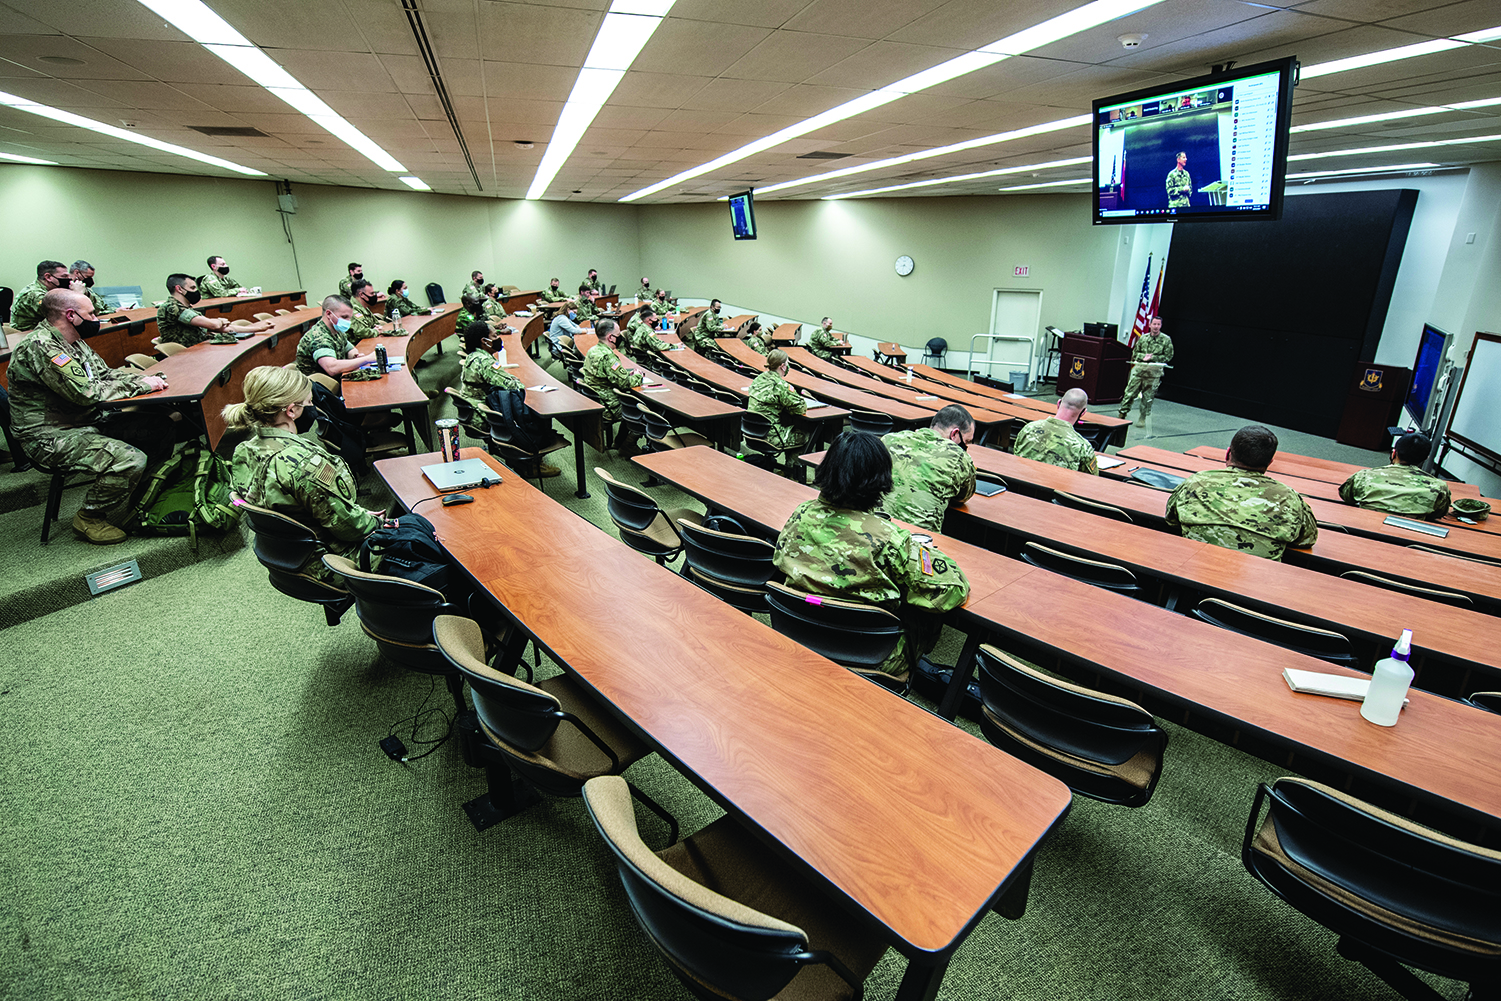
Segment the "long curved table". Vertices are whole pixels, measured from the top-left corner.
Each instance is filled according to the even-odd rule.
[[[428,447],[432,445],[432,429],[426,419],[428,396],[415,380],[414,367],[423,354],[454,333],[459,305],[450,303],[435,308],[428,313],[402,317],[394,331],[387,321],[381,323],[375,336],[362,340],[357,347],[361,353],[370,353],[379,345],[386,347],[388,359],[403,358],[406,364],[398,371],[387,373],[379,379],[360,382],[343,382],[341,387],[346,408],[353,413],[395,409],[400,411],[404,421],[409,454],[415,452],[414,428]]]

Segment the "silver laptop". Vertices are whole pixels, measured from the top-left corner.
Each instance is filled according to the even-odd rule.
[[[485,461],[477,458],[423,466],[421,471],[437,490],[445,492],[465,489],[479,485],[487,479],[493,479],[499,483],[500,477]]]

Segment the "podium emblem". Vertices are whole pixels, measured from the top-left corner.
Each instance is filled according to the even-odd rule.
[[[1069,377],[1075,379],[1082,379],[1084,376],[1085,362],[1085,358],[1074,356],[1071,360],[1069,372]]]
[[[1375,392],[1381,390],[1383,382],[1384,369],[1370,368],[1366,370],[1360,386],[1362,390]]]

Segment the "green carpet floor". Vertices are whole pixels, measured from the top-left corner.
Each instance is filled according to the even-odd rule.
[[[452,743],[409,765],[386,759],[376,742],[420,708],[449,705],[443,686],[382,662],[352,613],[330,630],[320,610],[274,593],[249,548],[232,547],[130,587],[3,629],[0,694],[6,737],[0,865],[9,879],[0,912],[0,997],[9,1001],[108,999],[686,999],[629,915],[610,859],[579,800],[544,802],[484,833],[474,832],[460,806],[485,790],[483,773],[465,767]],[[1193,732],[1172,726],[1164,774],[1152,803],[1133,812],[1076,798],[1071,814],[1040,852],[1026,916],[1015,923],[991,914],[958,950],[939,997],[955,999],[1300,999],[1392,997],[1386,986],[1334,953],[1334,937],[1273,898],[1239,863],[1239,843],[1256,785],[1281,770]],[[718,816],[718,808],[660,759],[634,765],[629,777],[679,817],[687,833]],[[547,490],[598,524],[603,521],[603,492],[577,503],[567,469]],[[869,998],[892,996],[903,961],[890,952],[867,984]],[[422,370],[422,382],[445,378],[452,351]],[[640,471],[590,452],[593,460],[639,483]],[[660,845],[664,827],[639,810],[647,841]],[[949,632],[935,659],[954,661],[959,637]],[[674,490],[655,488],[664,507],[685,502]],[[1433,981],[1451,999],[1464,994],[1458,983]],[[367,479],[365,493],[373,504],[384,492]],[[411,722],[396,727],[411,746]]]

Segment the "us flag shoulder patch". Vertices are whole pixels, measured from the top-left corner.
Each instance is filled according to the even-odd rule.
[[[68,354],[60,354],[52,358],[53,363],[60,367],[68,365],[73,360]]]

